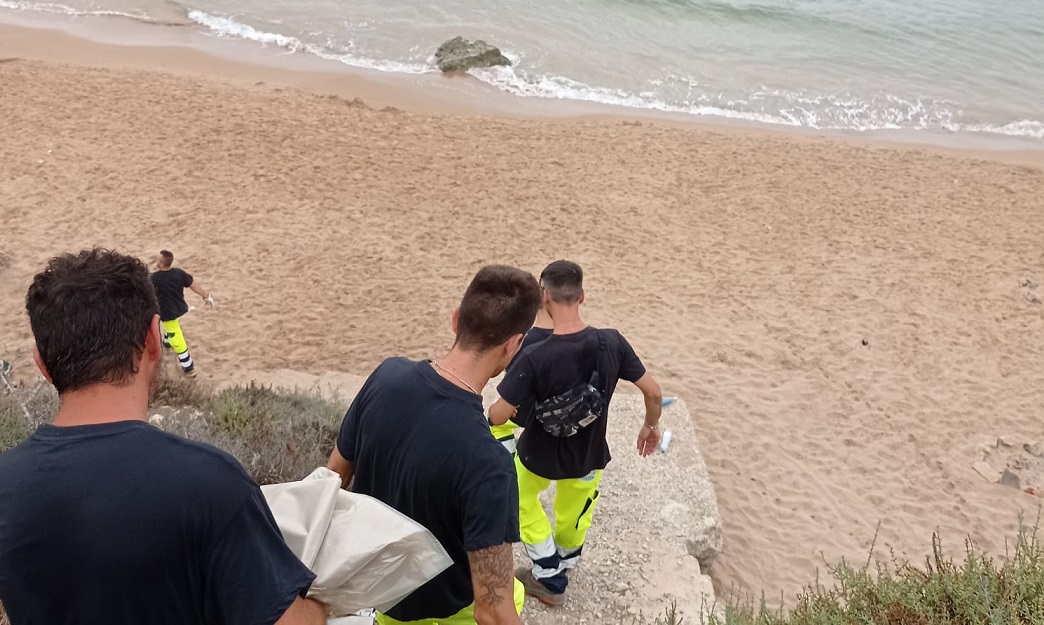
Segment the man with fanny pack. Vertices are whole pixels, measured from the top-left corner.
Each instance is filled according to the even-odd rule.
[[[586,326],[578,310],[584,299],[582,269],[574,262],[559,260],[548,265],[540,276],[544,304],[553,321],[554,333],[546,340],[523,350],[513,361],[498,389],[501,398],[489,409],[490,422],[501,425],[516,414],[516,408],[535,401],[535,407],[526,418],[515,458],[519,495],[521,537],[533,565],[515,571],[529,594],[554,607],[565,602],[568,571],[577,566],[598,500],[602,471],[611,459],[606,437],[607,408],[619,379],[634,383],[643,394],[646,408],[645,420],[637,436],[637,452],[646,457],[656,449],[660,439],[661,389],[619,331]],[[539,494],[554,481],[556,485],[554,529],[539,501]]]

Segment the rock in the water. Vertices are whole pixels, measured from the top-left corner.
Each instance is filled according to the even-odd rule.
[[[465,40],[461,37],[457,37],[442,44],[436,52],[434,57],[436,65],[443,72],[467,70],[473,68],[480,68],[496,66],[511,66],[511,61],[501,53],[499,49],[481,40],[473,41]]]

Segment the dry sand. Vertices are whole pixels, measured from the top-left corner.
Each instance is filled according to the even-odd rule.
[[[196,76],[76,67],[10,59],[0,64],[0,250],[11,262],[0,275],[0,347],[22,371],[31,366],[31,334],[21,305],[27,283],[53,253],[100,244],[145,257],[166,246],[216,296],[219,309],[191,312],[183,325],[202,376],[217,381],[244,369],[367,372],[386,355],[430,356],[449,346],[449,314],[473,270],[488,262],[514,263],[536,272],[550,259],[571,257],[588,271],[586,315],[593,324],[621,328],[668,393],[685,397],[700,435],[724,518],[727,544],[712,573],[725,592],[792,596],[825,559],[863,558],[879,523],[878,546],[920,560],[937,528],[955,552],[967,534],[980,546],[1001,554],[1022,510],[1033,514],[1041,500],[985,481],[972,470],[977,446],[1002,434],[1039,439],[1044,401],[1044,309],[1022,280],[1044,283],[1044,172],[1038,167],[918,149],[645,121],[520,119],[375,110],[336,96]],[[0,37],[0,58],[19,57],[18,46]]]

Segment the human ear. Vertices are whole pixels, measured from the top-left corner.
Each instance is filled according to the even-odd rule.
[[[452,315],[451,324],[451,328],[454,335],[458,334],[458,325],[460,312],[460,308],[458,307],[454,309]]]
[[[53,381],[45,365],[37,347],[34,344],[33,351],[33,359],[41,373],[48,383],[53,384]]]
[[[160,320],[159,315],[153,315],[146,337],[144,354],[148,354],[150,358],[157,361],[161,359],[162,355],[162,339],[163,333]]]

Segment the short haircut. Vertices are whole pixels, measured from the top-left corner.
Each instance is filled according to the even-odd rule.
[[[40,357],[59,394],[98,384],[122,385],[128,383],[138,371],[141,356],[152,319],[158,311],[156,295],[146,267],[140,260],[105,249],[96,248],[52,258],[45,269],[35,276],[26,296],[26,308]]]
[[[517,268],[503,265],[489,265],[479,270],[468,287],[461,302],[457,324],[457,344],[464,349],[483,351],[496,347],[515,335],[527,332],[533,325],[541,300],[540,288],[535,278],[529,273]]]
[[[540,282],[542,287],[550,296],[553,301],[560,304],[573,304],[579,301],[583,291],[583,271],[579,265],[573,262],[565,260],[556,260],[548,265],[542,272],[540,276]]]
[[[168,267],[172,265],[174,258],[173,253],[168,250],[161,250],[159,254],[162,259],[164,266]]]

